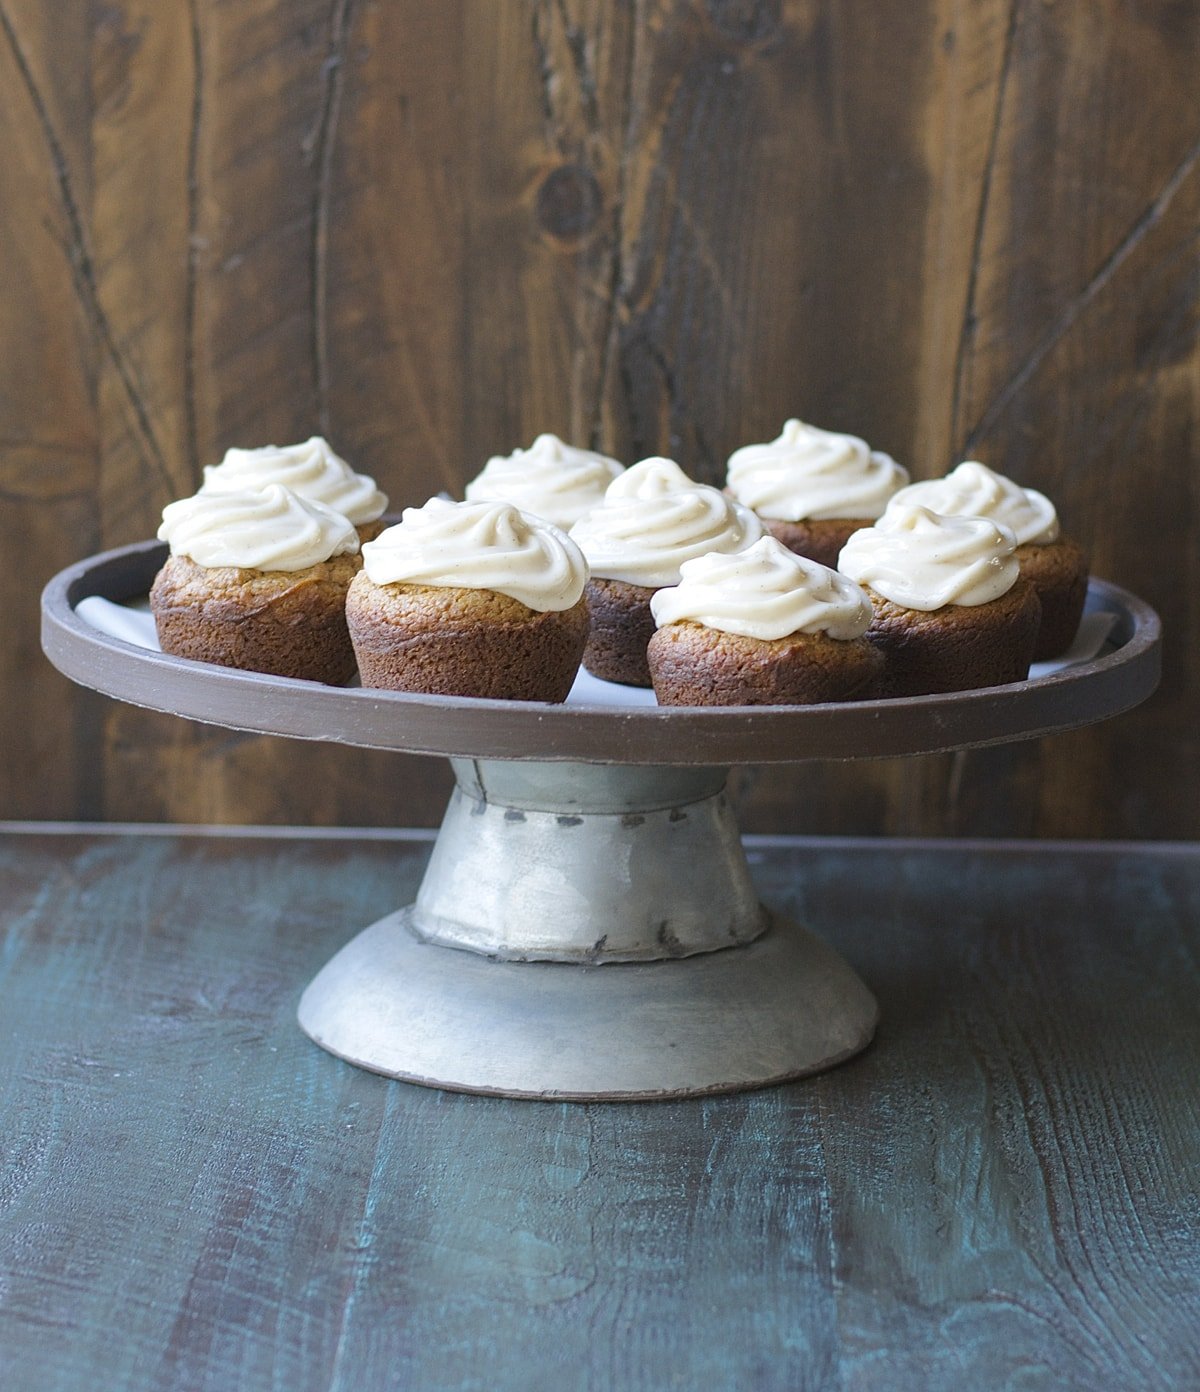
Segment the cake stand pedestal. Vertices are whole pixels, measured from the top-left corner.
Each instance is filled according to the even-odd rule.
[[[457,783],[417,901],[362,932],[324,968],[300,999],[299,1023],[317,1043],[351,1062],[410,1081],[511,1096],[606,1099],[696,1095],[770,1083],[821,1069],[860,1051],[873,1036],[876,1002],[844,960],[801,927],[772,918],[758,903],[724,788],[728,770],[453,760]]]
[[[812,1073],[854,1055],[872,1039],[876,1002],[848,964],[804,928],[775,916],[758,904],[724,787],[731,764],[893,756],[982,746],[1054,733],[1115,715],[1145,699],[1159,680],[1159,625],[1151,608],[1118,587],[1093,580],[1088,607],[1113,615],[1108,645],[1097,658],[1025,682],[952,695],[805,707],[662,708],[588,702],[558,706],[337,688],[221,668],[164,655],[145,643],[112,636],[76,612],[85,599],[121,606],[144,598],[166,552],[160,543],[145,543],[89,559],[55,577],[43,594],[43,647],[66,676],[122,700],[237,729],[451,757],[457,783],[417,900],[364,930],[331,960],[301,996],[299,1023],[325,1049],[372,1071],[429,1085],[516,1097],[612,1100],[692,1096],[754,1087]]]

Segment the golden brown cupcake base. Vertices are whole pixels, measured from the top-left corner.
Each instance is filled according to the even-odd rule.
[[[771,535],[793,553],[836,570],[840,552],[851,535],[862,528],[872,525],[871,519],[839,519],[809,520],[794,522],[762,517],[762,522]]]
[[[865,638],[843,641],[821,634],[795,634],[779,640],[763,640],[727,633],[688,621],[666,625],[652,636],[647,656],[659,705],[724,706],[753,705],[796,705],[849,700],[874,694],[875,685],[883,666],[883,657]]]
[[[652,684],[646,654],[647,646],[655,632],[655,624],[650,609],[650,599],[657,590],[617,580],[593,578],[587,584],[585,595],[590,617],[590,631],[583,657],[583,665],[591,674],[601,679],[628,685],[649,688]]]
[[[1021,576],[1035,587],[1042,606],[1042,616],[1033,661],[1041,661],[1060,656],[1069,648],[1079,627],[1087,592],[1088,564],[1081,547],[1071,539],[1061,536],[1054,542],[1041,544],[1029,543],[1019,546],[1014,554],[1020,565]]]
[[[344,611],[346,593],[361,561],[357,555],[343,555],[296,572],[282,572],[230,567],[203,567],[185,556],[171,556],[155,579],[149,598],[163,652],[232,668],[341,685],[353,675],[355,666]]]
[[[947,605],[929,612],[903,608],[864,585],[876,613],[866,636],[884,655],[885,663],[878,694],[892,698],[966,690],[1024,680],[1027,676],[1040,621],[1041,607],[1032,584],[1020,578],[1006,594],[989,603],[973,606]]]
[[[375,585],[364,572],[355,579],[347,599],[347,617],[363,687],[434,694],[530,701],[561,702],[566,698],[577,672],[588,631],[587,605],[582,598],[569,610],[540,613],[512,598],[491,591],[403,584]]]
[[[390,524],[381,516],[379,519],[356,526],[356,530],[360,544],[376,539]]]

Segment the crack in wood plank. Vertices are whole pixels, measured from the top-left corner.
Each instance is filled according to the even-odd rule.
[[[1085,285],[1067,304],[1046,330],[1020,365],[993,397],[968,435],[964,447],[964,455],[969,455],[994,426],[1014,399],[1036,373],[1049,354],[1093,303],[1148,234],[1162,219],[1179,190],[1200,161],[1200,141],[1196,142],[1177,166],[1162,188]]]
[[[187,460],[192,482],[197,486],[200,481],[200,469],[196,391],[196,324],[200,243],[199,238],[199,156],[203,109],[204,53],[197,0],[189,0],[189,16],[193,72],[192,106],[187,149],[187,266],[183,315],[184,357],[184,411]]]
[[[1096,1352],[1088,1354],[1081,1348],[1101,1377],[1110,1326],[1092,1293],[1103,1296],[1110,1309],[1115,1309],[1087,1243],[1090,1224],[1086,1221],[1072,1173],[1071,1148],[1060,1119],[1061,1103],[1056,1103],[1033,1036],[1015,1018],[1009,1027],[1021,1046],[1014,1056],[1026,1059],[1033,1081],[1014,1065],[1011,1073],[1022,1101],[1023,1119],[1032,1155],[1040,1173],[1051,1239],[1058,1264],[1052,1267],[1037,1261],[1042,1274],[1070,1316],[1074,1326]],[[1030,945],[1024,933],[1017,941],[1018,951],[1028,974]],[[1135,1332],[1134,1342],[1149,1353],[1144,1339]],[[1059,1194],[1058,1176],[1066,1197]]]
[[[331,1391],[339,1386],[341,1370],[349,1346],[348,1339],[357,1301],[373,1264],[372,1246],[375,1238],[375,1210],[390,1152],[385,1142],[388,1138],[395,1109],[396,1089],[388,1088],[384,1095],[384,1103],[377,1132],[372,1163],[354,1238],[354,1259],[347,1272],[348,1286],[341,1304],[328,1380]]]
[[[843,1326],[842,1293],[845,1285],[841,1270],[841,1255],[836,1228],[836,1218],[829,1164],[827,1118],[830,1106],[824,1077],[819,1075],[813,1079],[816,1152],[820,1167],[817,1189],[817,1208],[820,1224],[826,1236],[825,1252],[829,1273],[829,1287],[833,1316],[833,1343],[840,1356],[845,1346]]]
[[[6,5],[0,0],[0,25],[13,55],[21,81],[33,108],[51,159],[54,180],[67,226],[66,252],[78,298],[93,329],[116,370],[135,420],[142,453],[159,476],[169,497],[177,496],[178,490],[153,427],[150,413],[132,367],[119,348],[114,331],[101,303],[92,256],[88,249],[83,217],[76,198],[68,160],[51,118],[48,105],[38,85]]]
[[[666,398],[667,453],[674,457],[677,432],[675,428],[677,421],[686,420],[686,404],[674,370],[664,348],[655,339],[650,327],[646,326],[638,335],[636,339],[660,375]],[[661,442],[655,448],[661,451]]]
[[[542,34],[543,17],[548,13],[548,5],[534,5],[531,14],[531,36],[534,44],[538,73],[538,92],[542,116],[548,139],[563,155],[562,135],[555,111],[554,92],[556,77],[548,46]]]
[[[312,212],[311,283],[312,353],[319,431],[328,438],[330,432],[329,392],[330,376],[328,345],[328,244],[333,160],[344,80],[343,75],[348,39],[353,23],[354,0],[333,0],[327,55],[322,65],[323,93],[314,151],[316,172]]]
[[[960,439],[959,428],[968,339],[972,336],[975,320],[975,305],[984,234],[986,227],[1005,101],[1020,10],[1020,0],[1012,0],[1005,36],[997,82],[997,94],[981,182],[980,195],[972,242],[972,248],[962,322],[955,358],[951,405],[950,436],[952,444]],[[953,458],[946,461],[947,469],[955,462]]]
[[[565,0],[554,0],[563,30],[565,41],[572,61],[588,127],[595,132],[599,126],[599,115],[595,77],[588,62],[586,35],[581,27],[572,23],[567,12]]]
[[[996,1013],[988,999],[985,978],[974,972],[972,978],[980,1004],[976,1014],[956,1008],[956,1023],[991,1100],[1012,1092],[1020,1104],[1010,1114],[1019,1118],[1026,1145],[1020,1149],[1023,1158],[1031,1161],[1038,1174],[1040,1198],[1047,1222],[1052,1228],[1050,1235],[1055,1257],[1060,1259],[1061,1231],[1053,1227],[1055,1203],[1052,1174],[1039,1150],[1039,1131],[1033,1123],[1037,1105],[1025,1075],[1016,1067],[1020,1049],[1011,1047],[1009,1019]],[[1008,1290],[989,1290],[986,1300],[1013,1306],[1044,1325],[1092,1371],[1098,1370],[1096,1334],[1082,1323],[1055,1318],[1049,1310],[1040,1310],[1034,1301],[1022,1298],[1023,1292]],[[1072,1312],[1071,1302],[1060,1286],[1055,1262],[1030,1246],[1026,1253],[1031,1266],[1036,1270],[1047,1293],[1052,1293],[1062,1311],[1069,1316]],[[1026,1032],[1015,1031],[1022,1048],[1031,1046]],[[986,1115],[995,1117],[1002,1108],[992,1100]],[[1014,1127],[1014,1146],[1018,1134]]]
[[[624,118],[620,146],[616,152],[617,174],[612,223],[612,247],[605,316],[599,340],[603,346],[589,446],[593,449],[601,449],[604,408],[613,359],[619,354],[620,306],[624,304],[625,286],[624,244],[629,161],[635,120],[633,101],[634,73],[638,52],[639,19],[636,15],[629,27],[629,37],[625,59],[626,65],[622,96]],[[633,400],[627,390],[626,399],[630,406]],[[612,449],[612,441],[604,441]]]
[[[690,261],[694,261],[708,274],[710,285],[716,292],[721,308],[732,326],[737,324],[737,308],[732,291],[726,281],[723,261],[714,249],[708,232],[695,215],[690,201],[679,196],[674,203],[680,224],[690,236],[692,243]]]

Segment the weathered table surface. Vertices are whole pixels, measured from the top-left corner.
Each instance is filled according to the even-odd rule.
[[[322,1389],[783,1389],[1196,1388],[1200,1369],[1200,848],[806,841],[751,846],[764,898],[818,930],[847,955],[879,996],[884,1022],[868,1054],[817,1080],[692,1104],[598,1105],[515,1103],[428,1091],[364,1074],[318,1051],[293,1024],[300,988],[352,932],[412,896],[429,846],[426,840],[54,833],[13,830],[0,840],[0,1386],[18,1392],[58,1389]]]

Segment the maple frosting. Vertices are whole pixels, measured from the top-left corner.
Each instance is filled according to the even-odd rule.
[[[388,500],[370,477],[357,473],[333,451],[322,437],[315,436],[302,443],[283,447],[272,445],[249,449],[229,448],[219,465],[205,467],[201,493],[238,491],[282,484],[303,497],[314,500],[341,513],[358,527],[377,520],[386,509]]]
[[[470,501],[505,501],[567,530],[603,498],[605,491],[622,470],[620,462],[596,452],[571,446],[549,432],[538,435],[529,449],[517,449],[511,455],[490,457],[479,475],[465,486],[465,497]]]
[[[273,484],[264,488],[230,492],[202,492],[166,505],[157,537],[168,542],[172,555],[184,555],[205,568],[225,567],[290,572],[302,570],[338,555],[358,552],[359,544],[356,528],[344,515],[316,501],[302,497],[282,485]]]
[[[1042,493],[1023,487],[976,461],[964,461],[945,477],[911,484],[896,494],[891,505],[919,504],[945,516],[973,516],[986,517],[1007,527],[1016,535],[1017,544],[1054,542],[1059,536],[1059,524],[1054,504]]]
[[[362,546],[365,573],[377,585],[404,583],[441,587],[488,590],[508,596],[539,612],[568,610],[580,600],[588,577],[588,566],[580,549],[560,528],[504,502],[469,501],[458,503],[435,497],[419,508],[405,508],[399,522]]]
[[[1019,564],[1013,555],[1018,541],[1007,526],[981,517],[945,517],[917,504],[900,504],[891,506],[872,527],[860,529],[851,536],[839,555],[838,570],[902,607],[929,612],[947,605],[972,606],[988,603],[1008,592],[1019,577]]]
[[[691,481],[674,461],[654,456],[628,468],[610,484],[602,501],[573,527],[570,534],[584,552],[593,575],[650,589],[677,584],[682,563],[710,552],[733,552],[745,549],[763,536],[762,522],[750,510],[713,487]]]
[[[893,494],[908,481],[909,474],[887,454],[871,449],[862,438],[827,431],[790,418],[775,441],[741,447],[729,457],[726,485],[735,498],[765,518],[793,522],[838,519],[874,519],[881,515]]]
[[[851,640],[866,632],[874,613],[868,596],[856,582],[818,563],[796,555],[768,535],[744,550],[733,554],[709,554],[684,562],[678,586],[659,590],[649,602],[657,627],[688,620],[724,632],[765,640],[781,639],[796,633],[824,633],[838,640]]]

